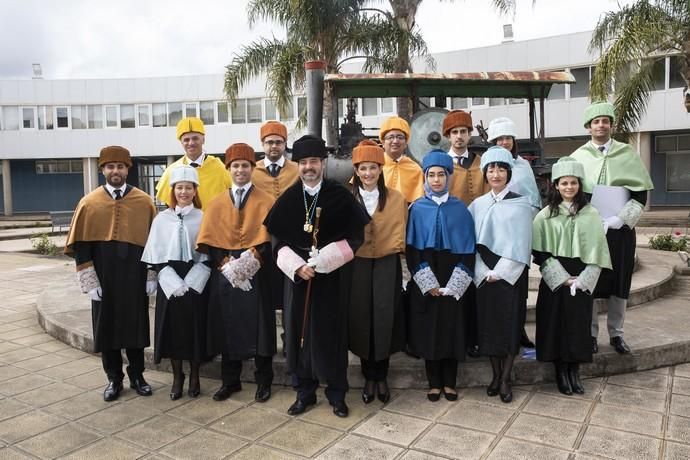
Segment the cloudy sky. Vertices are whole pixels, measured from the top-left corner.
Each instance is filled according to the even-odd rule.
[[[135,77],[222,73],[223,67],[242,46],[260,37],[282,36],[282,31],[272,28],[271,24],[261,23],[250,28],[246,20],[246,0],[124,0],[110,1],[74,0],[47,1],[41,0],[2,0],[2,24],[0,31],[0,78],[31,78],[31,63],[41,63],[44,78],[86,78]],[[513,23],[515,41],[592,29],[603,12],[617,9],[619,4],[628,4],[633,0],[538,0],[519,0],[515,17],[501,17],[489,7],[486,0],[457,0],[453,2],[434,0],[425,0],[418,13],[417,21],[431,51],[436,52],[496,44],[502,40],[502,24]],[[380,7],[388,3],[380,1]]]

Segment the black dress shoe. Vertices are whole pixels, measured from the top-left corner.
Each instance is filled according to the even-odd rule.
[[[513,398],[512,388],[511,387],[509,383],[510,382],[502,382],[499,388],[499,394],[500,398],[503,403],[508,403],[512,402]]]
[[[333,402],[329,402],[333,407],[333,413],[337,416],[343,418],[347,417],[349,414],[349,409],[348,407],[344,401],[337,401]]]
[[[316,397],[305,401],[298,399],[288,408],[287,414],[292,416],[299,415],[303,413],[307,410],[309,406],[316,404]]]
[[[573,393],[567,373],[567,368],[565,363],[559,362],[554,363],[556,370],[556,381],[559,392],[570,397]]]
[[[451,401],[455,401],[458,399],[458,395],[457,392],[453,391],[449,392],[444,389],[443,393],[446,400]]]
[[[198,382],[193,386],[190,381],[190,385],[188,389],[188,396],[192,398],[197,398],[200,394],[200,383]]]
[[[122,381],[110,381],[103,393],[103,397],[104,401],[109,402],[117,400],[120,394],[123,389]]]
[[[130,380],[130,388],[134,389],[138,395],[143,396],[152,396],[152,389],[150,385],[144,380],[143,376]]]
[[[596,337],[592,337],[591,341],[592,345],[592,352],[593,354],[597,354],[599,350],[598,346],[598,342]]]
[[[390,400],[391,394],[390,395],[390,390],[385,380],[377,382],[377,394],[378,398],[381,402],[386,403]]]
[[[238,385],[227,385],[223,384],[216,392],[213,396],[213,400],[218,401],[223,401],[229,398],[233,392],[240,391],[242,386]]]
[[[610,338],[610,345],[612,345],[617,353],[622,354],[627,354],[631,352],[630,348],[628,346],[625,342],[622,336],[618,336]]]
[[[466,350],[467,355],[474,358],[477,358],[481,356],[478,345],[473,345],[475,346],[468,347]]]
[[[180,399],[182,395],[185,377],[184,373],[178,376],[174,376],[174,378],[170,393],[170,399],[174,401]]]
[[[375,382],[371,380],[367,380],[364,387],[362,391],[362,399],[365,404],[369,404],[375,400],[376,394],[376,389]]]
[[[436,402],[440,400],[441,395],[441,391],[440,391],[437,393],[428,392],[427,395],[428,400],[432,402]]]
[[[499,394],[500,380],[499,376],[494,376],[491,382],[488,387],[487,386],[486,392],[489,397],[494,397],[498,395]]]
[[[255,401],[263,403],[269,400],[271,396],[271,384],[259,384],[256,391],[255,396]]]

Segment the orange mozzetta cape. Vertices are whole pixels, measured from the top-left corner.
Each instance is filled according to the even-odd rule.
[[[449,194],[463,201],[467,207],[475,199],[487,193],[490,189],[489,184],[484,182],[483,175],[480,167],[481,157],[476,154],[474,160],[469,169],[462,168],[454,162],[454,171],[450,178]]]
[[[385,207],[383,211],[376,210],[373,215],[371,220],[364,228],[365,233],[364,242],[360,247],[356,253],[356,257],[369,258],[378,258],[397,253],[403,253],[405,249],[405,239],[407,216],[407,203],[401,193],[395,190],[388,188],[388,193]]]
[[[133,187],[121,200],[114,200],[103,187],[99,187],[81,199],[75,211],[65,246],[65,254],[73,255],[73,245],[78,242],[103,241],[120,241],[144,247],[146,243],[151,224],[156,214],[156,210],[151,197],[140,189]]]
[[[286,160],[277,177],[272,177],[266,167],[263,161],[258,162],[252,176],[252,183],[257,187],[270,194],[276,199],[290,186],[293,185],[299,176],[297,163],[286,159]]]
[[[202,252],[208,252],[207,246],[230,250],[248,249],[270,241],[270,236],[262,223],[275,201],[271,195],[254,186],[249,194],[242,210],[237,209],[232,201],[228,192],[219,195],[210,202],[205,210],[197,240],[197,251]]]
[[[383,172],[386,186],[402,193],[407,203],[411,203],[424,194],[423,187],[423,173],[421,167],[415,162],[407,156],[403,156],[397,162],[385,154],[385,162],[383,166]]]

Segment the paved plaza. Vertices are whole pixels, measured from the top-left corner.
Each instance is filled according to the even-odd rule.
[[[289,417],[285,411],[295,397],[289,387],[274,387],[274,396],[265,404],[253,402],[254,384],[244,384],[244,390],[225,402],[214,402],[210,396],[219,385],[219,380],[202,379],[202,396],[195,400],[186,397],[172,402],[168,396],[171,374],[158,371],[146,371],[146,377],[155,389],[152,398],[140,397],[127,387],[118,402],[106,403],[101,399],[105,381],[99,357],[73,348],[47,335],[37,323],[36,300],[44,285],[55,289],[55,280],[64,279],[64,270],[72,270],[71,260],[16,253],[0,254],[0,459],[50,458],[111,459],[145,458],[150,459],[188,458],[279,459],[306,458],[350,459],[523,458],[527,459],[568,458],[690,459],[690,363],[634,373],[587,379],[585,396],[562,397],[551,383],[514,387],[515,402],[503,405],[498,398],[488,398],[483,387],[461,389],[458,402],[427,402],[424,390],[396,390],[387,406],[377,402],[365,407],[356,388],[348,394],[349,418],[335,418],[321,392],[318,405],[300,417]],[[690,287],[686,283],[662,299],[690,309]]]

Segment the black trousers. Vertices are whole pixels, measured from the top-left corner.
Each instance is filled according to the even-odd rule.
[[[455,388],[457,375],[458,363],[457,359],[442,359],[440,360],[426,360],[425,363],[426,372],[430,388],[440,388],[444,387]]]
[[[120,348],[115,350],[106,350],[101,352],[102,364],[109,381],[122,381],[124,377],[122,369],[123,361]],[[130,380],[142,378],[144,370],[144,348],[129,348],[125,350],[129,364],[126,369],[128,376]]]
[[[360,359],[361,363],[362,374],[366,380],[370,381],[374,381],[378,382],[386,380],[388,372],[389,366],[389,357],[379,361]]]
[[[316,397],[316,392],[319,386],[319,380],[308,377],[301,377],[297,376],[293,378],[293,386],[297,393],[297,398],[301,401],[313,401]],[[340,402],[344,401],[348,388],[347,378],[344,378],[326,382],[327,386],[325,390],[325,394],[330,403]]]
[[[243,364],[242,360],[231,360],[223,352],[221,364],[221,372],[223,385],[231,386],[238,389],[241,387],[240,378]],[[272,356],[260,356],[258,355],[254,357],[255,367],[255,380],[258,385],[271,385],[274,377],[272,366]]]

